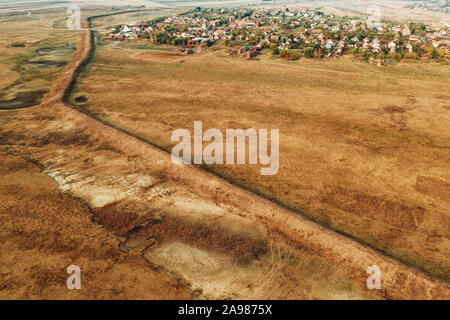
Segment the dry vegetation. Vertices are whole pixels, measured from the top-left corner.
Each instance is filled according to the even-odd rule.
[[[0,24],[0,33],[8,35],[0,38],[0,108],[4,109],[20,107],[27,107],[38,104],[48,92],[59,73],[67,63],[71,61],[76,50],[76,45],[78,38],[78,32],[60,30],[56,31],[48,29],[54,22],[61,18],[57,13],[42,15],[33,15],[29,17],[25,14],[12,16],[2,15],[1,18],[9,17]]]
[[[373,3],[363,0],[347,0],[343,1],[337,0],[322,0],[320,3],[321,8],[325,11],[336,14],[336,15],[361,16],[367,15],[367,8],[371,5],[377,5],[380,9],[381,19],[385,20],[401,22],[418,21],[422,21],[437,26],[444,27],[443,23],[449,21],[450,15],[446,13],[421,10],[415,10],[405,7],[412,2],[397,0],[384,0]],[[299,2],[295,1],[291,6],[308,7],[316,8],[319,5],[313,1],[307,1]]]
[[[170,134],[176,128],[193,128],[193,120],[202,120],[205,128],[280,128],[280,171],[276,176],[264,177],[259,174],[259,166],[220,166],[208,168],[227,179],[285,205],[317,221],[441,278],[449,280],[449,204],[448,197],[450,177],[447,164],[450,157],[448,124],[450,119],[449,108],[450,68],[445,64],[422,63],[401,63],[383,69],[345,57],[334,61],[314,61],[284,62],[264,56],[258,61],[248,61],[226,56],[223,52],[205,52],[194,56],[174,58],[173,53],[110,46],[99,49],[95,59],[79,83],[72,97],[85,96],[88,101],[77,105],[78,109],[93,115],[110,124],[147,140],[169,151],[171,147]]]
[[[281,166],[277,176],[265,177],[259,176],[259,166],[233,166],[207,168],[227,179],[296,210],[296,214],[260,197],[247,192],[197,168],[173,165],[166,153],[64,105],[61,100],[76,68],[87,55],[89,47],[89,32],[83,32],[74,59],[60,76],[42,105],[22,110],[0,110],[0,197],[1,201],[0,298],[176,298],[375,299],[448,299],[449,224],[449,174],[448,170],[449,66],[423,63],[395,65],[385,69],[346,60],[285,62],[262,56],[258,62],[229,57],[220,51],[182,57],[159,50],[140,50],[126,46],[101,46],[81,77],[70,99],[78,109],[170,151],[170,133],[177,128],[192,128],[193,120],[202,120],[207,128],[280,128]],[[83,274],[82,291],[67,291],[65,268],[71,264],[80,265]],[[366,267],[378,264],[383,271],[382,290],[369,291],[366,287]],[[303,218],[303,215],[357,239],[353,241]],[[434,274],[430,277],[395,260],[401,260]],[[397,258],[392,259],[357,242],[364,242]]]
[[[0,151],[0,174],[2,178],[0,183],[1,215],[0,242],[0,299],[7,299],[190,299],[190,295],[180,284],[161,273],[151,270],[144,259],[137,254],[125,253],[119,249],[119,239],[98,225],[92,223],[90,210],[83,202],[59,191],[58,186],[52,179],[41,172],[38,167],[17,156]],[[82,290],[68,290],[66,286],[66,268],[73,264],[80,266],[82,273]]]
[[[449,290],[445,284],[427,277],[361,245],[318,226],[273,204],[192,167],[182,167],[171,164],[169,156],[145,143],[104,125],[59,103],[49,106],[2,112],[0,127],[2,149],[23,156],[38,167],[56,182],[60,191],[84,201],[93,210],[93,220],[118,237],[112,242],[128,254],[123,256],[124,262],[131,263],[135,257],[143,256],[150,263],[149,270],[159,270],[163,280],[167,274],[195,297],[208,298],[346,299],[399,298],[446,298]],[[95,283],[96,297],[146,297],[123,289],[140,281],[138,277],[148,275],[147,271],[123,269],[124,275],[136,275],[118,286],[115,282],[102,283],[104,273],[112,277],[119,260],[107,260],[99,266],[97,259],[90,265],[83,264],[83,257],[91,252],[87,246],[75,246],[72,252],[59,237],[55,237],[55,230],[62,228],[72,237],[84,236],[84,231],[69,229],[78,215],[64,200],[56,202],[69,209],[67,218],[49,218],[41,213],[47,209],[28,199],[28,190],[16,189],[9,197],[33,213],[26,212],[31,218],[42,219],[34,243],[40,252],[46,252],[47,245],[68,258],[62,262],[51,256],[48,261],[54,261],[54,267],[65,268],[68,260],[81,266],[86,279]],[[27,297],[35,290],[39,298],[42,283],[24,284],[29,274],[23,271],[28,262],[23,262],[23,267],[10,272],[16,280],[16,287],[5,293],[5,297],[13,297],[18,288],[22,288],[22,295]],[[366,267],[375,263],[383,270],[383,290],[369,291],[366,287]],[[70,298],[69,293],[65,293],[61,275],[50,278],[48,287],[61,296]],[[27,245],[28,238],[11,238],[9,228],[2,229],[15,245]],[[162,282],[160,298],[176,298],[171,295],[164,295],[163,287],[173,291],[170,283]],[[16,228],[32,228],[35,224],[33,220],[17,223]],[[92,243],[102,238],[87,229]],[[36,273],[41,277],[47,277],[48,268],[41,268]],[[77,297],[91,298],[91,292],[82,290]],[[4,246],[1,251],[6,257],[12,252],[9,246]],[[15,261],[20,261],[28,256],[14,253]],[[2,209],[3,216],[7,212],[15,206]],[[40,187],[43,182],[37,181],[32,187]],[[87,227],[98,228],[91,222]],[[12,267],[7,263],[6,271]]]

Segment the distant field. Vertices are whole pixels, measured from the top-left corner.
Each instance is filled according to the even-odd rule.
[[[223,131],[227,128],[280,128],[280,170],[276,176],[260,176],[258,166],[218,166],[207,168],[227,179],[276,201],[330,227],[444,279],[449,280],[450,174],[448,167],[450,152],[448,124],[450,120],[450,69],[448,65],[432,63],[395,63],[384,69],[347,57],[332,61],[301,60],[296,62],[273,60],[267,55],[251,61],[230,57],[220,51],[181,57],[158,50],[138,50],[123,44],[98,47],[94,60],[80,78],[71,99],[76,107],[112,125],[145,139],[167,151],[171,151],[170,135],[175,128],[186,128],[192,131],[194,120],[202,120],[204,128],[217,128]]]
[[[54,23],[63,17],[57,13],[45,13],[28,16],[24,14],[11,16],[3,14],[0,19],[5,18],[6,22],[0,22],[0,32],[8,36],[0,38],[0,108],[6,108],[25,107],[38,104],[50,88],[54,80],[62,69],[72,58],[75,52],[79,32],[55,30],[50,29]]]
[[[6,35],[0,39],[0,108],[6,109],[20,107],[27,107],[39,104],[64,66],[72,59],[75,52],[79,32],[67,29],[67,17],[66,6],[58,9],[33,11],[29,15],[27,11],[8,13],[0,12],[0,32]],[[136,21],[149,20],[169,12],[159,9],[149,9],[148,11],[134,12],[99,18],[95,22],[94,27],[98,28],[118,24],[122,20]],[[120,8],[88,7],[82,9],[81,14],[82,20],[89,16],[100,15],[135,9],[131,7]]]
[[[102,17],[99,17],[94,20],[93,27],[96,28],[104,28],[111,27],[115,26],[119,24],[125,24],[138,23],[151,20],[157,17],[171,15],[181,11],[176,9],[152,8],[154,9],[148,9],[142,10],[135,12],[123,13],[115,15],[110,15]],[[119,12],[116,8],[115,10],[105,10],[104,14]],[[136,9],[130,8],[123,8],[119,11],[135,10]]]

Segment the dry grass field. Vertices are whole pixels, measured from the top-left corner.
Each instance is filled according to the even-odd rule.
[[[77,105],[78,109],[146,140],[166,150],[171,151],[170,133],[177,128],[193,129],[193,120],[202,120],[204,128],[217,128],[223,131],[227,128],[280,128],[280,170],[276,176],[260,176],[258,166],[247,165],[207,167],[212,171],[239,185],[280,203],[318,222],[443,279],[449,280],[449,250],[450,174],[448,167],[450,153],[448,124],[450,120],[450,69],[448,65],[431,63],[396,63],[386,68],[379,68],[370,64],[345,58],[331,61],[309,61],[287,62],[264,56],[252,61],[227,56],[224,52],[206,52],[186,57],[158,50],[136,50],[122,45],[100,47],[93,62],[82,76],[71,98],[84,96],[88,101]]]
[[[115,27],[116,25],[123,24],[139,23],[143,21],[149,21],[158,17],[164,16],[168,16],[180,11],[175,9],[169,8],[166,9],[162,8],[152,8],[139,11],[107,16],[96,18],[93,22],[93,27],[97,29],[101,29],[111,27]],[[117,9],[113,10],[101,10],[100,14],[108,14],[123,11],[128,8],[124,8],[121,10]],[[130,8],[129,11],[136,10],[131,8]]]
[[[85,202],[59,190],[54,180],[45,174],[35,162],[24,160],[24,154],[18,155],[9,153],[4,134],[2,132],[0,147],[1,176],[0,189],[1,242],[0,251],[0,299],[189,299],[193,296],[177,281],[161,273],[150,269],[146,260],[138,254],[126,254],[119,247],[120,239],[108,232],[97,224],[92,223],[92,213]],[[61,21],[63,14],[56,12],[34,14],[28,18],[25,14],[10,16],[0,23],[0,33],[9,35],[0,39],[0,109],[22,108],[39,104],[52,87],[66,66],[74,57],[79,39],[80,32],[49,29]],[[83,290],[68,290],[66,286],[66,267],[75,263],[86,271],[83,278]],[[0,116],[3,125],[13,115],[21,117],[20,110],[3,110]],[[27,127],[29,123],[17,119],[17,123]],[[44,113],[38,122],[50,118]],[[14,134],[10,137],[17,141],[21,137]]]
[[[450,22],[450,14],[442,12],[422,10],[414,10],[406,7],[415,2],[413,1],[391,0],[385,0],[373,2],[364,0],[348,0],[344,1],[336,0],[321,0],[320,2],[312,1],[300,1],[300,2],[293,0],[288,6],[307,8],[314,8],[320,6],[324,11],[336,14],[336,15],[361,16],[367,15],[367,10],[370,5],[377,5],[380,9],[380,15],[382,20],[391,21],[395,21],[401,23],[406,23],[410,21],[421,21],[435,26],[444,27],[444,22]]]
[[[450,139],[450,66],[425,61],[395,63],[383,68],[347,57],[335,60],[312,60],[286,61],[262,55],[250,61],[228,55],[224,50],[204,50],[188,56],[179,56],[175,48],[151,46],[144,42],[103,43],[97,38],[94,56],[78,75],[76,70],[89,57],[92,32],[64,30],[62,13],[51,11],[17,19],[10,37],[0,40],[0,189],[0,299],[411,299],[449,299],[450,218]],[[260,165],[188,166],[170,162],[171,134],[177,128],[193,129],[193,120],[202,120],[204,129],[259,128],[280,129],[280,171],[274,176],[260,176]],[[152,13],[129,13],[93,20],[96,31],[106,28],[112,23],[153,17]],[[68,290],[66,268],[73,263],[82,268],[82,290]],[[382,271],[382,289],[370,291],[366,285],[369,265],[378,265]],[[112,8],[90,7],[86,16],[112,12]],[[60,30],[41,28],[43,21]],[[156,8],[154,14],[166,13],[168,8]],[[9,30],[0,18],[0,30]],[[75,84],[64,101],[76,73]]]
[[[61,14],[55,13],[27,15],[23,13],[14,15],[2,15],[5,21],[0,22],[0,31],[4,36],[0,37],[0,109],[32,106],[40,103],[45,95],[50,89],[61,70],[73,59],[78,39],[78,32],[51,29],[53,24],[61,18]]]
[[[119,239],[98,225],[92,223],[92,215],[86,204],[66,193],[60,192],[56,183],[35,165],[17,156],[0,151],[0,173],[2,177],[0,184],[0,196],[2,200],[0,208],[1,216],[0,238],[2,243],[0,250],[0,299],[189,299],[191,295],[178,282],[159,272],[149,269],[147,262],[137,254],[128,254],[119,249]],[[82,290],[68,290],[66,286],[66,268],[74,263],[82,269]]]

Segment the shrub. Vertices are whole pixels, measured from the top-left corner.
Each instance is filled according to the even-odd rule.
[[[417,59],[418,57],[418,55],[414,52],[408,52],[404,53],[404,58],[407,59]]]
[[[312,47],[308,47],[304,49],[304,56],[308,58],[313,58],[314,56],[314,49]]]

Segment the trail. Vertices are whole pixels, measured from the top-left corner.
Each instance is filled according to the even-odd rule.
[[[269,243],[281,245],[276,248],[301,257],[306,253],[318,259],[334,270],[333,276],[336,282],[338,273],[344,283],[352,284],[352,290],[379,298],[400,299],[450,299],[449,286],[358,242],[337,233],[222,179],[194,166],[173,164],[169,154],[137,138],[120,131],[70,107],[64,103],[64,98],[76,78],[76,74],[92,53],[92,30],[83,30],[77,52],[73,60],[58,80],[39,108],[57,120],[49,121],[48,127],[63,132],[68,128],[75,128],[77,134],[89,137],[89,143],[75,149],[72,145],[62,145],[57,156],[49,143],[42,145],[31,153],[34,160],[42,166],[45,173],[55,179],[62,189],[89,202],[92,207],[105,208],[105,199],[114,199],[114,203],[144,206],[152,205],[165,210],[180,209],[182,215],[191,212],[200,225],[212,218],[202,215],[225,210],[214,226],[214,232],[228,232],[227,228],[233,226],[263,226]],[[301,285],[302,281],[294,278],[294,269],[289,270],[286,256],[273,261],[275,248],[271,248],[268,279],[253,291],[246,291],[241,282],[252,276],[249,267],[237,267],[221,255],[213,255],[211,259],[238,269],[234,272],[220,271],[227,276],[222,279],[225,289],[219,292],[202,281],[202,272],[208,272],[202,266],[195,268],[189,264],[178,266],[170,259],[164,262],[164,268],[173,272],[182,272],[185,278],[203,289],[207,297],[218,298],[225,294],[240,298],[258,297],[263,298],[273,297],[273,288],[282,278],[288,292]],[[365,288],[366,268],[376,264],[382,271],[382,290],[369,291]],[[96,160],[103,154],[96,149],[104,147],[118,151],[112,161]],[[25,128],[10,123],[8,127],[24,136],[30,135]],[[154,183],[142,188],[141,183],[143,178],[161,180],[159,185]],[[310,270],[298,270],[299,277],[306,281],[313,281],[306,277]],[[147,176],[134,174],[137,164],[141,164]],[[161,250],[179,250],[170,243],[162,243]],[[81,157],[94,162],[91,166],[80,166]],[[131,247],[129,240],[142,235],[137,230],[124,244]],[[196,250],[205,250],[194,241],[190,246]],[[17,145],[18,152],[29,152],[24,145]],[[244,232],[244,240],[251,244],[253,240]],[[149,258],[152,263],[158,255],[156,250]],[[332,282],[329,286],[337,291],[339,287]],[[198,212],[195,208],[203,206],[207,209]],[[210,266],[214,278],[216,266]],[[158,173],[163,173],[165,178],[156,178]],[[171,213],[178,220],[180,212]],[[187,204],[192,202],[194,208],[188,209]],[[98,197],[98,190],[102,190],[102,197]],[[160,257],[171,256],[163,252]],[[113,180],[111,172],[118,176]],[[287,293],[281,298],[292,296]],[[274,256],[283,256],[280,252]],[[135,160],[130,163],[130,156]],[[199,243],[205,239],[198,238]],[[29,117],[35,116],[30,112]]]

